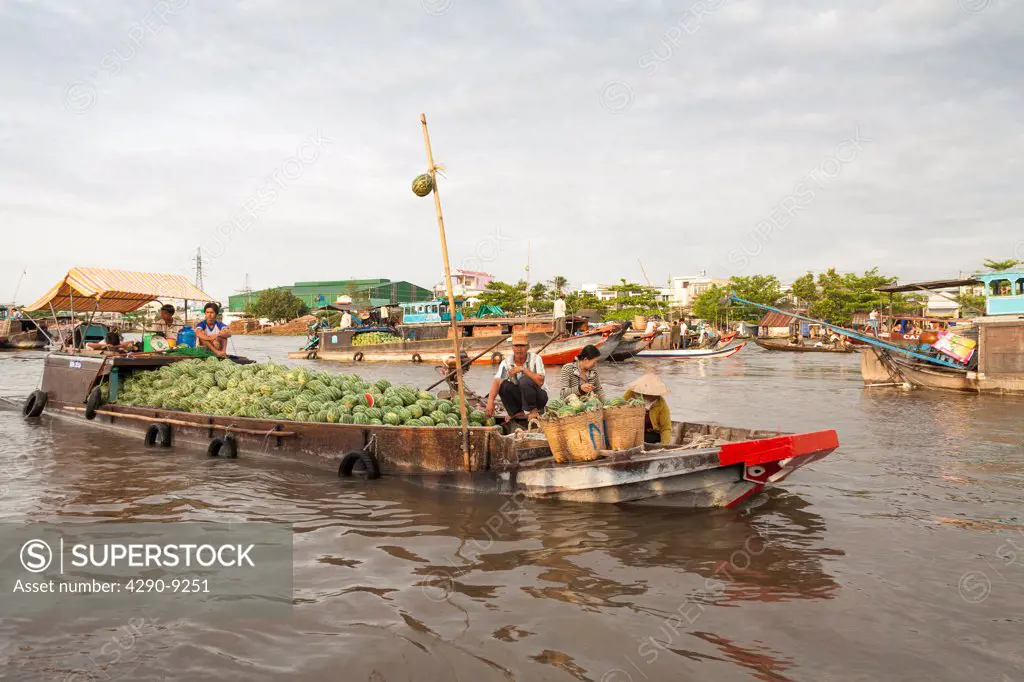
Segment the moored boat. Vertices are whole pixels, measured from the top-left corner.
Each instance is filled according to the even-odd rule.
[[[796,344],[792,343],[787,339],[776,339],[754,338],[752,340],[759,346],[764,349],[774,351],[797,352],[834,353],[853,353],[857,350],[848,346],[839,346],[819,345],[807,343],[800,343]]]
[[[137,372],[151,371],[184,358],[107,356],[95,354],[52,353],[45,359],[41,389],[28,397],[20,409],[27,418],[51,417],[136,435],[149,447],[205,450],[209,456],[267,457],[298,462],[333,475],[398,476],[428,487],[566,501],[694,508],[735,506],[767,487],[779,483],[798,469],[830,454],[839,444],[834,430],[795,434],[694,423],[674,423],[671,444],[647,445],[620,451],[600,450],[598,460],[558,464],[541,433],[503,433],[501,427],[421,427],[313,422],[206,414],[165,408],[122,405],[117,402],[123,382]],[[100,385],[106,383],[109,399],[104,404]],[[468,436],[469,449],[462,448],[463,432]]]
[[[709,358],[722,359],[730,357],[739,352],[745,345],[745,343],[740,343],[734,346],[722,348],[702,349],[675,349],[653,350],[644,350],[637,354],[637,357],[646,358],[679,359],[696,359]]]
[[[15,317],[11,309],[0,310],[0,349],[30,350],[44,348],[48,342],[47,334],[40,327],[39,323],[32,319]]]

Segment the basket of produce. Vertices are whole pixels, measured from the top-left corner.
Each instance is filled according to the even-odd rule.
[[[642,399],[626,400],[620,397],[607,400],[603,406],[604,428],[608,450],[625,450],[643,445],[645,413]]]
[[[553,400],[549,401],[540,424],[555,460],[560,463],[566,463],[595,460],[598,456],[598,450],[604,449],[605,444],[603,411],[601,402],[597,398],[584,402],[572,395],[569,401]]]
[[[177,410],[203,414],[277,420],[382,426],[427,427],[461,427],[459,402],[439,399],[433,394],[413,387],[393,385],[386,378],[371,382],[356,375],[304,370],[272,363],[243,365],[217,358],[197,359],[179,361],[154,371],[138,372],[127,377],[118,397],[119,404]],[[469,409],[469,427],[494,427],[496,422],[481,410]]]

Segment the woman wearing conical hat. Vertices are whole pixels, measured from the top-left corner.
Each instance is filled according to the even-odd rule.
[[[664,396],[668,395],[668,390],[664,383],[654,374],[648,373],[636,380],[628,386],[623,397],[628,400],[638,397],[644,400],[645,414],[645,432],[644,437],[645,443],[659,443],[665,445],[671,444],[672,438],[672,425],[669,408]]]

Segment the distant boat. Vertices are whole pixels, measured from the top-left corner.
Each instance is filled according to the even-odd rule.
[[[753,341],[759,346],[767,350],[777,351],[798,352],[855,353],[856,349],[848,346],[844,347],[836,347],[823,345],[803,344],[805,343],[794,344],[787,340],[779,339],[768,339],[754,338]]]
[[[738,345],[721,349],[678,349],[656,350],[644,350],[637,354],[637,357],[648,358],[683,359],[718,358],[726,358],[736,354],[745,346],[745,342]]]

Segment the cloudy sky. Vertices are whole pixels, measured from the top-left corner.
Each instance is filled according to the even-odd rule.
[[[585,0],[490,2],[463,0],[380,0],[376,2],[53,0],[7,0],[0,5],[0,299],[9,299],[27,268],[18,299],[31,301],[74,265],[181,272],[197,248],[204,249],[207,291],[222,299],[250,280],[256,289],[300,280],[383,277],[429,285],[440,279],[441,259],[433,203],[410,192],[410,181],[427,166],[418,114],[427,112],[436,160],[447,168],[441,187],[452,263],[489,271],[506,280],[523,276],[530,242],[533,280],[564,274],[573,284],[642,277],[638,260],[657,284],[671,275],[775,273],[786,281],[809,269],[861,270],[874,266],[907,281],[970,272],[986,257],[1024,256],[1024,96],[1024,3],[1014,0],[698,0]]]

